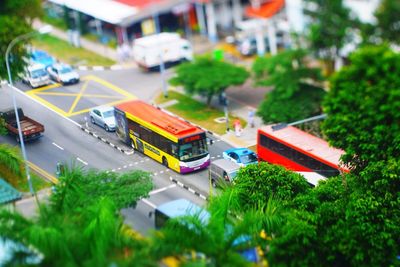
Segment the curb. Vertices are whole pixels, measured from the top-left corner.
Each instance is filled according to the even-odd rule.
[[[88,70],[100,71],[109,70],[120,70],[129,68],[130,67],[125,67],[121,65],[114,65],[110,66],[77,66],[76,68],[83,71]]]
[[[125,149],[121,148],[116,145],[115,145],[104,138],[99,136],[95,133],[87,129],[81,125],[80,124],[80,129],[100,140],[114,148],[123,153],[127,155],[129,155],[134,154],[134,150],[129,151]]]
[[[203,199],[203,200],[207,200],[207,197],[202,194],[197,192],[193,189],[185,185],[179,181],[170,176],[170,180],[174,183],[183,188],[187,190],[197,196]]]

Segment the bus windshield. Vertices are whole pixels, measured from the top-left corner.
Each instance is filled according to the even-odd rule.
[[[192,142],[181,145],[180,144],[179,153],[179,159],[182,161],[189,160],[189,159],[201,156],[208,154],[206,139],[200,139],[202,140],[197,140]]]

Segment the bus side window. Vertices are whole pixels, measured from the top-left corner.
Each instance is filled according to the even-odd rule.
[[[178,149],[176,145],[175,144],[171,144],[171,154],[174,156],[178,156]]]

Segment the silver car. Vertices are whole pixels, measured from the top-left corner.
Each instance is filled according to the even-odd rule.
[[[240,166],[233,162],[227,159],[217,159],[219,160],[212,161],[210,165],[209,172],[209,178],[211,183],[213,187],[216,187],[224,183],[232,183],[236,177],[237,174],[239,170]]]
[[[102,127],[107,131],[115,131],[116,126],[116,122],[114,114],[114,107],[106,106],[99,106],[101,107],[97,107],[90,110],[90,119],[93,124],[96,124]]]

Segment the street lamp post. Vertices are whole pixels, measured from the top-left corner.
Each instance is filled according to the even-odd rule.
[[[160,69],[161,78],[162,82],[162,90],[165,98],[169,97],[168,96],[167,86],[165,74],[165,66],[163,52],[163,47],[159,48]],[[155,25],[156,34],[160,34],[161,30],[160,26],[159,17],[160,14],[157,12],[155,12],[153,6],[151,6],[152,8],[153,18]]]
[[[38,34],[44,34],[48,33],[52,30],[51,26],[47,25],[39,29],[38,32],[32,32],[18,36],[10,42],[6,50],[5,57],[6,64],[9,82],[10,87],[12,92],[12,98],[16,119],[18,131],[19,140],[21,147],[23,157],[24,161],[26,174],[29,187],[31,194],[35,196],[29,171],[29,167],[27,158],[25,148],[19,116],[17,106],[15,94],[13,86],[12,78],[9,63],[9,56],[10,52],[14,45],[20,41],[28,39]]]

